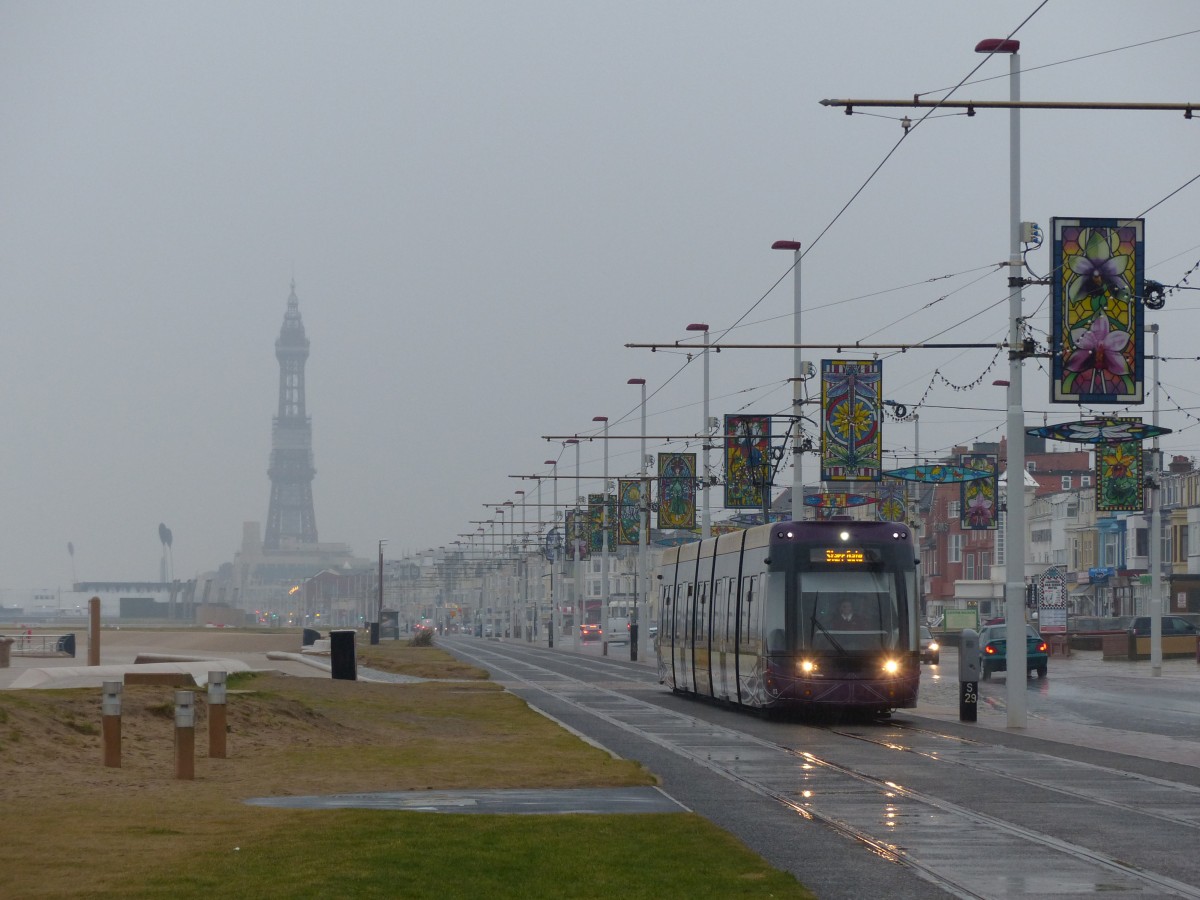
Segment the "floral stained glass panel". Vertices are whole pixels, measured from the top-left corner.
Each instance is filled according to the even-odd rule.
[[[1144,509],[1144,477],[1142,443],[1138,441],[1127,441],[1118,443],[1097,444],[1095,448],[1096,474],[1096,510],[1101,511],[1119,511],[1136,512]],[[1120,421],[1141,422],[1136,417]]]
[[[997,498],[998,494],[998,457],[994,454],[962,454],[958,461],[964,467],[991,473],[988,478],[962,482],[960,486],[960,525],[963,530],[989,530],[998,528]]]
[[[1052,223],[1052,261],[1051,402],[1099,404],[1138,404],[1144,400],[1143,296],[1144,292],[1144,219],[1053,218]]]

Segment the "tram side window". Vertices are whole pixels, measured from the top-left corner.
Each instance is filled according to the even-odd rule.
[[[698,601],[695,613],[696,630],[695,634],[697,641],[703,642],[707,639],[708,633],[707,623],[710,615],[708,591],[709,582],[701,582],[698,586]]]
[[[745,651],[757,654],[759,647],[761,628],[761,583],[762,575],[743,577],[740,606],[741,624],[741,637],[742,647]]]
[[[686,599],[684,604],[677,614],[682,618],[681,629],[682,636],[684,643],[690,643],[693,630],[692,621],[694,601],[694,585],[690,583],[686,585]]]
[[[782,576],[776,576],[775,578],[767,577],[763,598],[765,609],[761,612],[763,633],[766,637],[768,654],[777,653],[784,653],[788,651],[786,615],[786,606],[784,592],[786,586]]]
[[[721,608],[724,624],[721,638],[727,646],[732,644],[735,638],[734,617],[736,606],[733,589],[735,578],[724,578],[721,593],[722,601]]]

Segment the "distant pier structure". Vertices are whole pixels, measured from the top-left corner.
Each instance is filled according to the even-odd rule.
[[[273,419],[271,452],[268,473],[272,485],[263,548],[268,552],[301,545],[316,545],[318,541],[312,491],[312,482],[316,471],[313,463],[311,418],[306,414],[305,395],[305,366],[309,353],[309,342],[305,334],[293,281],[281,330],[275,345],[275,354],[279,364],[279,392],[277,413]]]

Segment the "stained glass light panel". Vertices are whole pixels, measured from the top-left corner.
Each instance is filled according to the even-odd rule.
[[[657,521],[659,529],[694,529],[696,525],[696,505],[697,453],[662,453],[657,456],[659,479],[659,502]]]
[[[877,360],[823,360],[821,366],[822,422],[820,447],[821,461],[821,479],[827,481],[880,481],[882,469],[882,362]]]
[[[1117,443],[1100,443],[1095,445],[1096,485],[1096,511],[1113,512],[1117,511],[1136,512],[1144,509],[1144,477],[1142,443],[1138,441],[1126,441]],[[1139,418],[1120,419],[1121,422],[1141,423]]]
[[[640,523],[642,483],[636,479],[618,479],[618,490],[617,543],[624,545],[638,545],[640,540]]]
[[[959,462],[964,467],[990,473],[990,477],[976,480],[962,482],[960,486],[960,527],[965,530],[983,530],[996,529],[998,525],[997,499],[998,493],[998,457],[994,454],[970,453],[960,455]]]
[[[1144,292],[1144,219],[1052,218],[1052,243],[1051,402],[1082,404],[1139,404],[1144,398],[1143,296]]]
[[[764,492],[768,490],[767,482],[770,475],[770,452],[771,420],[769,416],[747,415],[726,415],[724,419],[725,427],[725,507],[732,509],[761,509],[764,503]]]

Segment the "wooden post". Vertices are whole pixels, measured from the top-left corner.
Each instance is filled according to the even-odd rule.
[[[175,778],[181,780],[192,780],[194,776],[194,726],[195,720],[194,691],[175,691]]]
[[[89,639],[88,648],[88,666],[98,666],[100,662],[100,597],[93,597],[88,601],[89,613],[88,635]]]
[[[208,676],[209,754],[210,758],[226,759],[226,671],[209,671]]]
[[[121,713],[122,681],[104,681],[103,686],[102,709],[102,728],[103,764],[107,767],[121,767]]]

